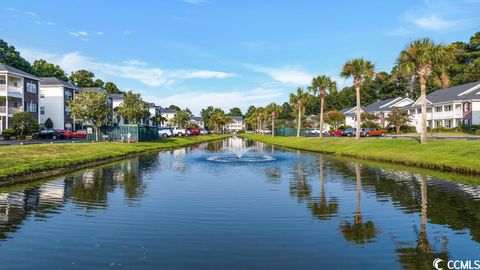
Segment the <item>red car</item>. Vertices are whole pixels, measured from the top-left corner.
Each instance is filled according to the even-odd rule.
[[[200,129],[190,129],[189,131],[188,129],[189,135],[200,135],[201,133]]]
[[[66,130],[60,130],[60,132],[64,133],[67,139],[80,138],[85,138],[87,137],[87,133],[82,133]]]
[[[329,131],[329,135],[332,136],[341,136],[343,131],[343,129],[339,129],[337,130],[333,130]]]

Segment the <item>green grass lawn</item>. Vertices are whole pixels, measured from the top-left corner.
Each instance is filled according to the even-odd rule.
[[[0,167],[0,181],[19,179],[26,175],[30,175],[37,172],[47,171],[55,169],[74,167],[81,164],[97,161],[121,157],[131,154],[139,153],[151,150],[179,147],[225,138],[230,135],[203,135],[192,137],[171,138],[153,142],[144,142],[127,144],[118,142],[100,143],[68,143],[4,146],[0,147],[0,154],[1,158]]]
[[[356,142],[354,138],[305,138],[285,137],[273,137],[266,135],[242,134],[242,136],[253,140],[296,149],[310,151],[328,153],[343,156],[357,157],[370,160],[388,162],[439,170],[446,171],[452,171],[470,174],[480,174],[480,141],[452,140],[430,140],[427,145],[422,145],[415,139],[386,139],[364,138]]]
[[[472,133],[456,132],[433,132],[435,133],[428,132],[427,135],[429,137],[433,136],[434,137],[479,137],[480,135],[470,134]],[[390,133],[386,136],[420,136],[420,133],[404,133],[400,134]]]

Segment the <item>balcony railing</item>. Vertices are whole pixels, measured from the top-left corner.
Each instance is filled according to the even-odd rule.
[[[22,112],[23,110],[23,108],[19,107],[8,107],[8,112],[9,114],[13,114],[17,112]],[[0,106],[0,112],[1,114],[5,114],[6,112],[6,106]]]
[[[14,94],[18,94],[22,95],[23,93],[23,88],[19,87],[17,87],[9,85],[8,87],[5,85],[0,85],[0,95],[5,95],[7,90],[8,90],[9,95],[10,93]]]

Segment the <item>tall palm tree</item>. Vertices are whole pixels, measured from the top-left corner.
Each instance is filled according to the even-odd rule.
[[[298,112],[297,127],[297,133],[296,137],[299,138],[300,134],[301,124],[301,117],[304,112],[305,108],[305,104],[308,102],[309,96],[308,92],[305,91],[301,88],[297,88],[297,92],[296,94],[292,93],[290,95],[290,101],[291,105],[295,107]]]
[[[260,107],[257,107],[255,110],[254,114],[256,118],[256,124],[257,128],[256,129],[256,133],[260,133],[260,131],[262,127],[262,123],[264,112],[264,108]]]
[[[266,111],[271,115],[272,127],[272,137],[276,136],[275,135],[275,121],[276,117],[280,114],[283,108],[282,107],[282,106],[276,104],[276,103],[273,102],[266,106]]]
[[[374,65],[369,61],[362,58],[358,58],[347,61],[343,67],[341,74],[342,77],[348,78],[352,77],[353,79],[356,95],[356,140],[360,140],[361,113],[360,91],[363,80],[369,78],[373,77],[374,73]]]
[[[411,78],[418,79],[420,83],[421,95],[421,143],[423,144],[427,143],[427,130],[426,125],[427,121],[426,102],[426,86],[428,78],[431,76],[435,65],[439,64],[444,60],[441,60],[441,45],[437,45],[431,40],[427,38],[422,39],[411,42],[400,54],[397,60],[397,64],[399,67],[400,72],[411,77]]]
[[[317,77],[312,79],[312,82],[310,87],[309,88],[310,92],[311,90],[315,96],[317,93],[320,98],[321,102],[320,111],[319,128],[320,132],[319,133],[319,137],[321,138],[323,134],[324,112],[324,108],[326,92],[327,90],[331,91],[335,91],[336,89],[336,82],[331,79],[330,77],[323,75]]]

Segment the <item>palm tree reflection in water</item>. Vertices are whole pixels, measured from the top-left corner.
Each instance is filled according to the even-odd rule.
[[[312,214],[317,218],[323,220],[331,219],[333,215],[337,214],[338,208],[338,204],[337,199],[333,198],[327,201],[325,193],[325,185],[324,164],[323,157],[319,157],[319,165],[321,185],[321,193],[319,199],[312,199],[308,206],[311,210]]]

